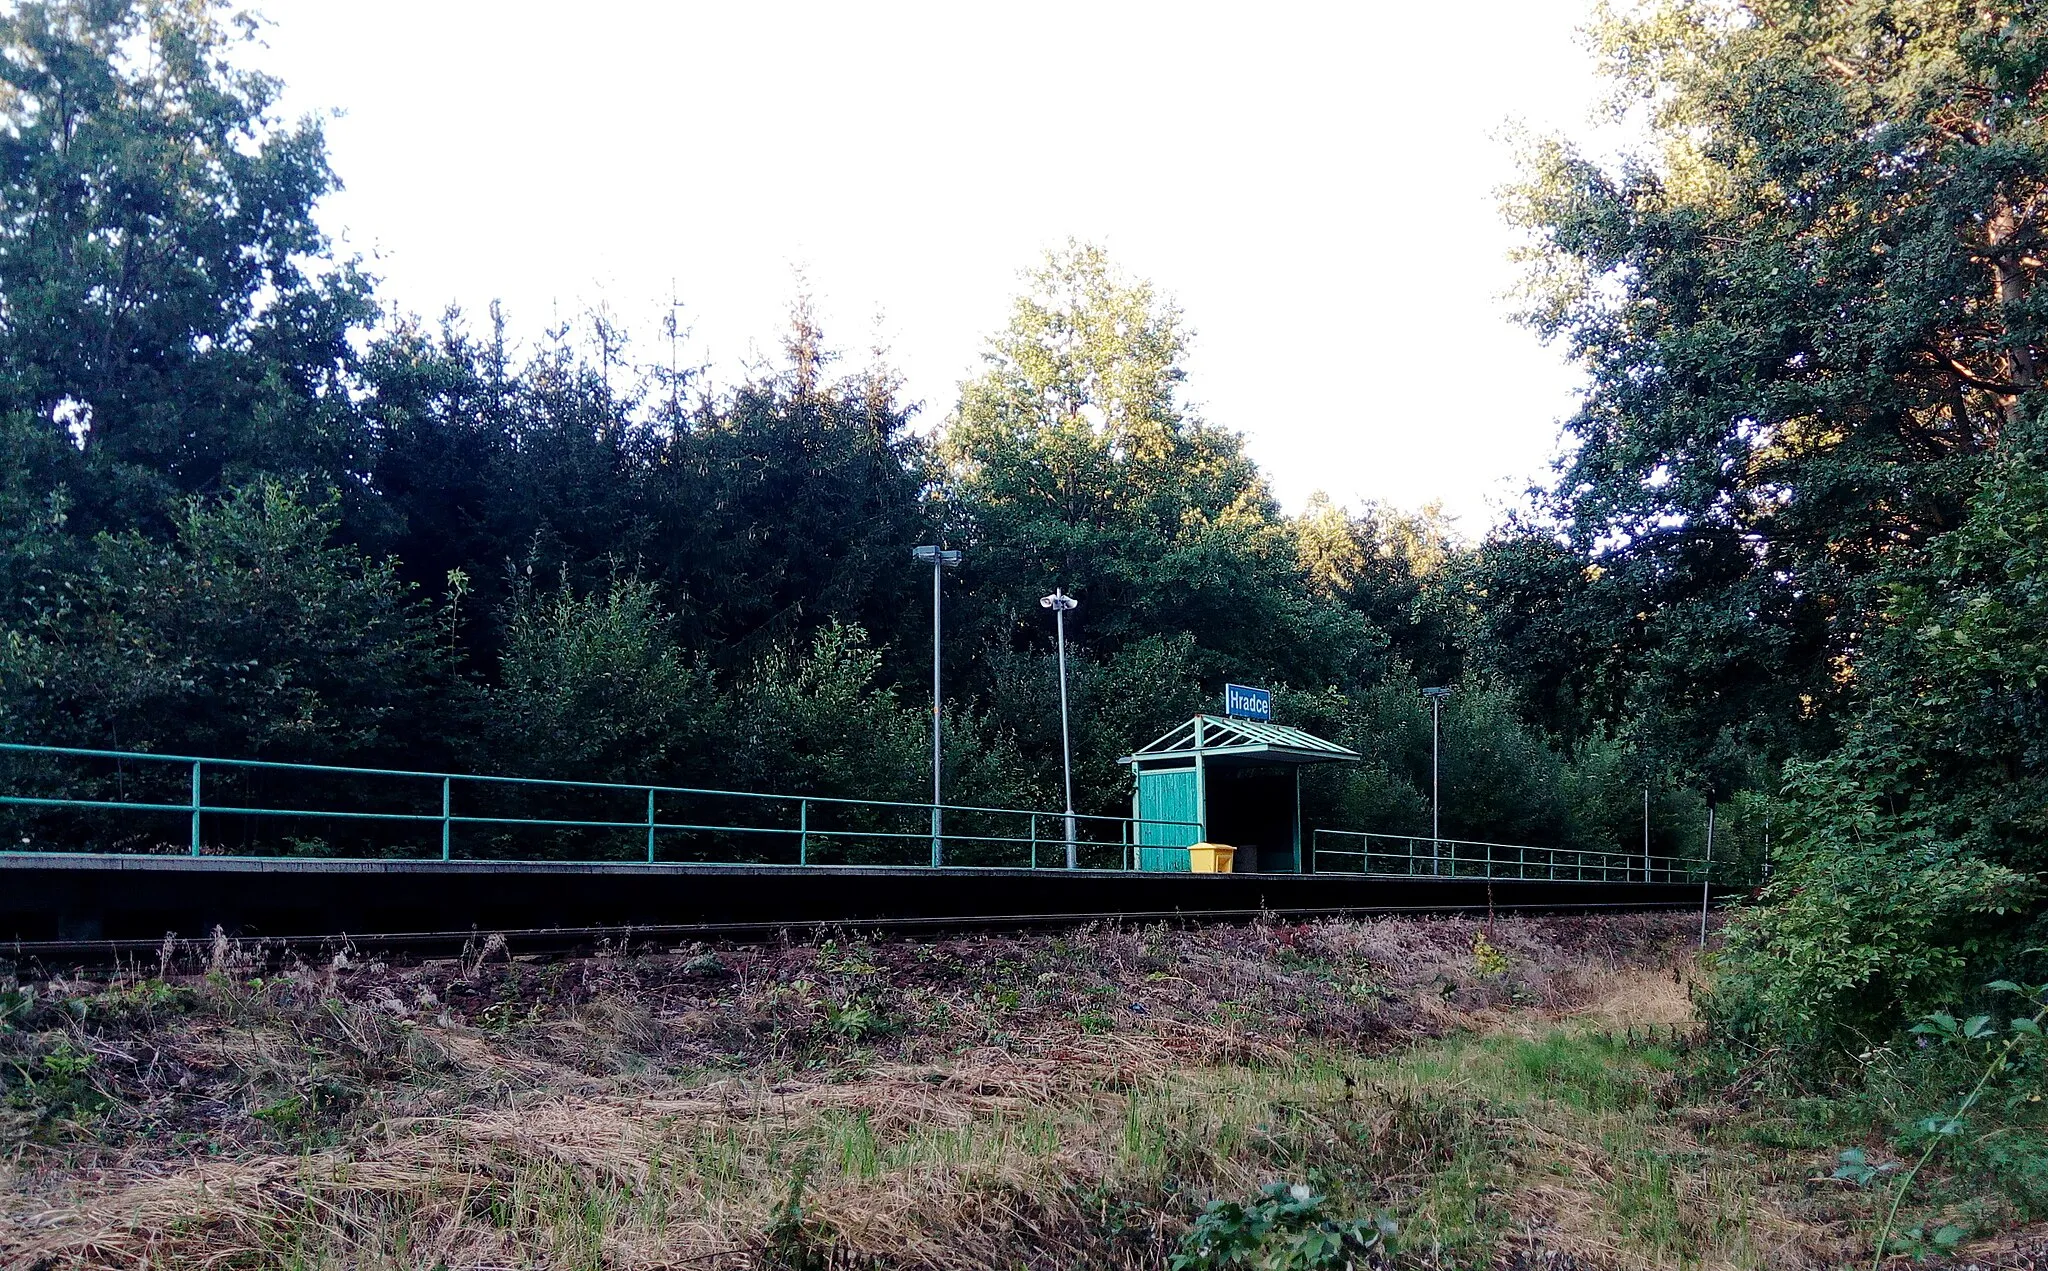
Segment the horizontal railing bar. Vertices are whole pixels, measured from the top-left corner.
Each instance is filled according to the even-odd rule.
[[[934,804],[904,801],[682,787],[651,783],[625,783],[374,768],[207,757],[145,752],[132,752],[0,742],[0,751],[223,767],[472,782],[644,793],[651,790],[657,793],[820,803],[847,806],[930,810]],[[972,812],[1001,815],[1066,817],[1064,812],[968,805],[937,804],[941,811]],[[1075,813],[1075,820],[1120,823],[1129,819],[1099,814]],[[1144,823],[1190,827],[1200,822],[1158,819]],[[189,813],[190,804],[167,805]],[[644,829],[645,821],[631,823]]]
[[[161,811],[188,814],[193,810],[189,802],[174,804],[160,804],[114,801],[90,801],[13,796],[0,796],[0,804],[31,806],[72,807],[128,811]]]
[[[1426,835],[1405,835],[1350,831],[1316,828],[1312,834],[1425,845],[1441,844],[1446,850],[1461,847],[1493,848],[1519,852],[1569,853],[1574,855],[1632,861],[1644,859],[1640,853],[1603,849],[1564,847],[1551,847],[1470,840],[1436,839]],[[1656,856],[1651,859],[1691,859],[1679,857]],[[1333,854],[1340,854],[1341,849],[1318,849]]]
[[[70,807],[109,810],[172,812],[182,814],[294,817],[481,825],[673,831],[752,833],[790,835],[805,833],[817,837],[862,837],[929,841],[930,831],[893,831],[787,826],[749,826],[712,824],[633,821],[605,821],[550,818],[494,817],[476,815],[293,809],[228,805],[156,804],[44,799],[0,795],[0,804]],[[945,841],[1020,844],[1061,841],[1020,836],[950,833],[941,835]],[[1125,847],[1123,843],[1081,839],[1076,842],[1085,847]]]
[[[651,868],[682,867],[701,865],[723,865],[810,870],[818,866],[737,860],[660,860],[652,862],[629,857],[587,858],[506,859],[497,857],[457,856],[444,861],[436,852],[423,851],[420,855],[380,857],[325,857],[282,854],[210,853],[201,858],[210,861],[239,861],[262,862],[283,860],[322,861],[413,861],[460,864],[633,865]],[[1119,873],[1130,872],[1123,866],[1100,866],[1078,865],[1070,871],[1063,865],[1035,867],[1041,872],[1083,872]],[[849,867],[867,869],[932,869],[928,863],[855,862]],[[191,859],[182,849],[173,852],[153,853],[87,853],[97,855],[174,859]],[[0,858],[36,858],[58,853],[0,848]],[[939,866],[940,870],[960,868],[1008,868],[1029,870],[1031,866],[974,865],[970,866]]]
[[[1706,862],[1697,858],[1592,848],[1558,847],[1438,838],[1430,836],[1317,828],[1311,837],[1312,865],[1325,857],[1357,863],[1337,872],[1380,877],[1474,877],[1544,880],[1615,881],[1616,874],[1633,881],[1694,881],[1703,875]],[[1330,840],[1356,842],[1359,850],[1323,846]]]

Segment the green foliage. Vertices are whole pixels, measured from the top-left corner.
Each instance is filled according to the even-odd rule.
[[[332,505],[316,506],[282,485],[264,481],[217,500],[187,500],[176,515],[174,539],[158,542],[133,531],[99,536],[83,547],[78,568],[43,579],[0,634],[0,730],[10,736],[83,745],[174,749],[188,753],[319,759],[348,755],[418,753],[433,736],[430,699],[444,687],[442,656],[433,641],[428,611],[397,578],[393,567],[331,540],[337,526]]]
[[[816,1162],[807,1153],[796,1163],[789,1176],[787,1191],[775,1210],[763,1237],[760,1257],[763,1265],[776,1271],[828,1271],[832,1264],[833,1232],[804,1201],[806,1189]]]
[[[1475,935],[1472,947],[1474,970],[1481,978],[1494,978],[1505,974],[1512,965],[1508,956],[1491,943],[1483,931]]]
[[[1497,646],[1507,657],[1557,659],[1573,636],[1611,653],[1559,686],[1613,719],[1622,700],[1682,725],[1692,755],[1725,765],[1745,736],[1779,750],[1821,750],[1828,736],[1812,730],[1854,687],[1843,666],[1883,598],[1863,584],[1956,523],[1986,454],[2007,445],[2038,390],[2043,310],[2024,259],[2037,232],[2048,154],[2037,95],[2008,88],[2037,81],[2044,45],[2037,17],[2007,19],[1974,6],[1806,5],[1763,0],[1716,9],[1673,0],[1609,16],[1597,33],[1615,79],[1617,107],[1644,111],[1653,135],[1644,151],[1609,169],[1553,141],[1531,147],[1528,179],[1508,210],[1531,235],[1530,320],[1581,356],[1592,379],[1554,507],[1572,550],[1528,542],[1512,552],[1522,593],[1556,587],[1551,604],[1500,606],[1510,625],[1556,619],[1553,641]]]
[[[1036,599],[1057,584],[1083,600],[1069,627],[1075,799],[1083,812],[1124,813],[1131,789],[1115,758],[1213,703],[1225,679],[1272,683],[1284,718],[1339,738],[1368,756],[1357,771],[1315,774],[1306,801],[1321,823],[1409,831],[1425,824],[1430,750],[1417,687],[1458,683],[1444,738],[1445,833],[1608,849],[1632,843],[1638,826],[1622,786],[1657,785],[1658,851],[1690,850],[1668,827],[1700,820],[1681,746],[1665,754],[1615,726],[1599,685],[1555,711],[1543,696],[1564,656],[1585,648],[1582,605],[1527,641],[1512,634],[1515,606],[1586,563],[1563,546],[1521,571],[1469,550],[1441,511],[1339,510],[1324,500],[1285,518],[1238,435],[1197,415],[1185,392],[1191,332],[1172,300],[1089,245],[1068,243],[1034,271],[945,425],[925,432],[886,364],[846,372],[801,297],[777,358],[722,388],[682,360],[677,313],[664,315],[670,357],[638,366],[632,333],[609,311],[587,312],[522,345],[504,315],[379,318],[367,278],[333,253],[314,216],[334,182],[317,125],[277,120],[278,84],[243,66],[250,23],[210,0],[37,0],[1,19],[0,174],[0,509],[0,736],[242,757],[304,758],[917,800],[927,797],[928,581],[904,549],[939,536],[968,554],[946,583],[944,789],[958,802],[1057,807],[1064,779],[1052,630]],[[278,840],[308,854],[363,848],[285,827]],[[24,828],[76,841],[84,823],[18,815]],[[594,833],[577,850],[616,856],[621,843]],[[1634,595],[1611,583],[1602,613]]]
[[[1179,1250],[1169,1263],[1173,1271],[1226,1271],[1237,1267],[1252,1271],[1315,1271],[1356,1266],[1361,1258],[1384,1251],[1398,1230],[1395,1223],[1383,1215],[1368,1219],[1339,1219],[1324,1214],[1325,1199],[1306,1185],[1277,1182],[1265,1186],[1259,1199],[1249,1203],[1219,1200],[1210,1203],[1183,1238]]]
[[[31,1061],[10,1060],[11,1072],[0,1070],[0,1096],[8,1107],[28,1115],[33,1126],[44,1126],[55,1121],[89,1116],[105,1107],[107,1100],[93,1080],[98,1058],[90,1052],[76,1049],[68,1038],[62,1038],[52,1047]]]
[[[1294,542],[1239,437],[1196,418],[1178,401],[1189,337],[1181,313],[1146,284],[1123,277],[1098,247],[1072,244],[1048,257],[1014,307],[1009,326],[989,343],[984,375],[968,382],[942,445],[970,559],[976,626],[1003,640],[1027,617],[1041,647],[1046,633],[1035,601],[1057,583],[1087,600],[1070,623],[1070,635],[1106,653],[1172,631],[1193,634],[1205,679],[1231,673],[1277,678],[1282,668],[1301,668],[1323,681],[1356,673],[1385,641],[1357,615],[1318,600],[1301,572]]]
[[[1883,1225],[1875,1242],[1874,1271],[1889,1253],[1901,1250],[1921,1257],[1930,1252],[1947,1253],[1968,1233],[1951,1224],[1942,1224],[1929,1232],[1926,1225],[1905,1231],[1903,1241],[1893,1241],[1892,1233],[1900,1209],[1916,1177],[1940,1147],[1960,1137],[1967,1117],[1999,1079],[2017,1066],[2042,1042],[2044,1021],[2048,1021],[2048,985],[2025,985],[1999,980],[1986,987],[1994,991],[2015,994],[2035,1010],[2031,1016],[2012,1016],[2003,1037],[1988,1013],[1960,1021],[1946,1011],[1926,1015],[1910,1032],[1968,1051],[1983,1067],[1974,1085],[1945,1114],[1924,1118],[1914,1127],[1926,1143],[1915,1163],[1899,1178]],[[1843,1153],[1844,1167],[1857,1182],[1866,1183],[1872,1180],[1860,1158],[1853,1162]],[[1836,1177],[1846,1177],[1839,1168]]]
[[[487,692],[484,709],[490,754],[517,756],[519,769],[539,775],[595,779],[624,779],[636,773],[669,770],[707,750],[723,722],[723,702],[716,698],[707,673],[686,663],[669,637],[669,616],[662,611],[652,584],[638,578],[613,578],[597,593],[579,597],[564,584],[551,594],[540,595],[523,583],[515,593],[498,684]]]
[[[2039,911],[2048,815],[2048,696],[2044,696],[2048,493],[2039,459],[2047,319],[2033,253],[2048,211],[2048,139],[2038,86],[2048,55],[2041,16],[1954,5],[1744,3],[1716,8],[1674,0],[1607,14],[1596,32],[1622,108],[1641,112],[1650,142],[1619,164],[1600,165],[1559,142],[1535,142],[1509,214],[1530,234],[1530,322],[1583,359],[1590,383],[1547,514],[1498,537],[1474,562],[1487,663],[1519,689],[1527,713],[1569,738],[1612,736],[1654,766],[1690,772],[1717,796],[1765,783],[1772,763],[1787,759],[1780,802],[1739,817],[1740,874],[1762,878],[1754,813],[1783,811],[1765,905],[1737,920],[1714,1009],[1723,1022],[1812,1048],[1887,1033],[2008,958]]]
[[[1867,658],[1867,699],[1839,752],[1788,771],[1786,829],[1767,906],[1734,925],[1728,967],[1735,973],[1722,1003],[1736,1021],[1812,1036],[1843,1028],[1883,1031],[1888,1021],[1922,1012],[2010,951],[2041,901],[2044,751],[2042,649],[2048,647],[2048,601],[2041,596],[2043,537],[2048,535],[2048,479],[2033,459],[2016,455],[1993,465],[1964,525],[1936,542],[1931,566],[1903,572],[1884,628]]]
[[[36,0],[0,19],[0,204],[10,209],[0,248],[0,415],[11,416],[6,459],[32,454],[45,476],[69,484],[88,530],[152,522],[179,494],[209,492],[263,473],[346,482],[363,444],[340,380],[353,360],[347,337],[374,315],[368,281],[350,264],[334,265],[313,207],[335,184],[317,123],[282,124],[272,115],[279,84],[235,65],[254,25],[210,1]]]

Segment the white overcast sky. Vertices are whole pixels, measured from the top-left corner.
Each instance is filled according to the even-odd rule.
[[[327,126],[333,162],[348,188],[325,207],[324,221],[381,276],[387,302],[433,317],[452,301],[477,315],[499,298],[522,333],[600,300],[650,338],[673,286],[684,303],[694,356],[727,383],[774,350],[800,269],[821,306],[829,338],[858,358],[880,338],[931,423],[948,413],[988,334],[1003,323],[1022,270],[1069,236],[1095,241],[1181,302],[1196,333],[1188,396],[1210,420],[1240,431],[1290,510],[1318,489],[1343,502],[1442,503],[1475,535],[1547,468],[1578,375],[1510,320],[1511,236],[1498,220],[1494,190],[1514,174],[1505,123],[1583,134],[1598,85],[1577,35],[1587,0],[1483,0],[1438,4],[896,3],[387,0],[257,0],[270,25],[256,60],[288,83],[287,112],[344,111]]]

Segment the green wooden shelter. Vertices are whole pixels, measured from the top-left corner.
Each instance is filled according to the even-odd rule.
[[[1187,847],[1197,842],[1220,842],[1238,848],[1238,872],[1300,872],[1302,857],[1300,770],[1306,764],[1360,761],[1358,753],[1301,730],[1261,721],[1202,714],[1119,760],[1133,769],[1139,869],[1151,871],[1186,871],[1189,867]]]

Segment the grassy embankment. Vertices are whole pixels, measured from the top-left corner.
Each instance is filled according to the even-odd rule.
[[[1162,1266],[1205,1201],[1249,1198],[1275,1179],[1310,1184],[1333,1214],[1389,1214],[1400,1226],[1393,1259],[1412,1265],[1819,1266],[1865,1257],[1878,1194],[1827,1179],[1837,1148],[1861,1142],[1883,1157],[1887,1122],[1926,1112],[1907,1085],[1853,1103],[1757,1093],[1767,1071],[1696,1053],[1689,1001],[1696,973],[1684,918],[1527,919],[1475,922],[1412,920],[628,951],[577,959],[508,959],[485,948],[446,963],[259,966],[247,951],[221,950],[204,974],[150,966],[125,975],[15,981],[4,999],[0,1266],[289,1267]],[[1934,1170],[1908,1213],[1940,1211],[1988,1230],[2021,1212],[1982,1178]]]

